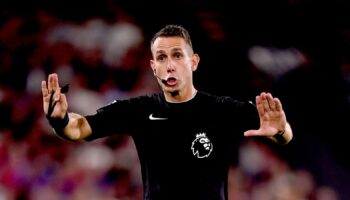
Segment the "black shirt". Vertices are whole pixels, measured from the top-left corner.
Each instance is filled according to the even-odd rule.
[[[237,101],[229,97],[212,95],[198,91],[194,98],[188,101],[180,103],[168,103],[163,94],[155,94],[151,96],[142,96],[126,100],[116,101],[97,110],[97,114],[86,116],[92,130],[92,135],[85,140],[91,140],[114,134],[129,134],[134,139],[141,165],[145,200],[171,199],[212,200],[227,200],[227,181],[229,165],[237,160],[237,152],[239,143],[243,137],[243,132],[249,129],[258,129],[259,121],[255,105],[250,102]]]

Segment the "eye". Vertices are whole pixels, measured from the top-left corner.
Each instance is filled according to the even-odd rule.
[[[174,56],[177,60],[178,59],[182,58],[182,54],[178,52],[174,54]]]
[[[201,143],[208,143],[209,141],[210,140],[206,138],[202,138],[198,141]]]
[[[164,61],[166,58],[167,57],[163,54],[161,54],[156,57],[157,59],[157,61]]]

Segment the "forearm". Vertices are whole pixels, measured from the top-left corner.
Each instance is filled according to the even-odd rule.
[[[70,113],[68,114],[69,118],[69,122],[66,127],[61,130],[57,130],[55,129],[56,134],[65,139],[72,141],[78,141],[82,140],[90,135],[91,135],[91,128],[86,119],[86,118],[78,114],[74,113]]]

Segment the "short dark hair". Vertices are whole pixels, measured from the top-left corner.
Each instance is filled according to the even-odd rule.
[[[184,27],[180,25],[176,25],[170,24],[171,25],[167,25],[155,34],[151,40],[151,48],[157,38],[160,37],[179,37],[183,38],[188,45],[193,49],[192,44],[191,38],[189,33]]]

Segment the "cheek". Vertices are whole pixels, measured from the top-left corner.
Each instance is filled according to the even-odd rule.
[[[185,73],[192,74],[193,70],[193,67],[188,63],[187,63],[183,65],[183,68],[182,68]]]
[[[161,63],[156,63],[158,64],[154,64],[154,69],[158,70],[156,71],[162,73],[165,71],[166,71],[166,66],[165,65]]]

